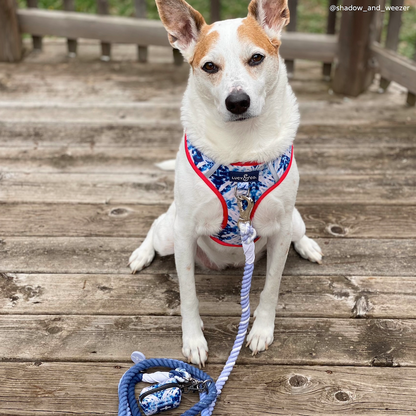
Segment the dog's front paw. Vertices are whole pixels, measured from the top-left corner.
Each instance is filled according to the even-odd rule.
[[[183,339],[183,346],[182,351],[183,355],[187,358],[188,362],[198,365],[200,367],[204,367],[208,357],[208,345],[201,328],[198,328],[193,331],[185,330],[184,328]]]
[[[259,316],[257,317],[249,334],[247,338],[247,344],[246,346],[250,348],[253,356],[258,354],[260,352],[267,350],[269,346],[273,343],[274,337],[274,313],[272,322],[268,322],[268,319],[263,319]]]
[[[294,246],[296,251],[304,258],[312,262],[315,262],[322,265],[322,260],[323,254],[321,249],[319,245],[312,239],[304,235],[298,242],[294,242]]]
[[[129,259],[129,266],[133,274],[141,270],[150,265],[155,255],[155,251],[152,244],[148,244],[148,242],[144,240],[143,244],[132,253]]]

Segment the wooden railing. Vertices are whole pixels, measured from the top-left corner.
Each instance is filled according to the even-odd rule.
[[[416,74],[413,69],[416,61],[416,44],[413,58],[413,62],[405,60],[402,57],[395,53],[398,48],[400,37],[400,32],[402,24],[402,8],[404,4],[404,0],[391,0],[391,6],[399,9],[391,12],[390,10],[389,16],[386,40],[384,50],[380,44],[374,44],[370,47],[380,66],[380,72],[381,76],[380,83],[380,92],[384,92],[388,87],[392,80],[408,88],[407,100],[407,104],[414,107],[416,103]]]
[[[336,12],[329,9],[338,6],[338,0],[328,0],[327,34],[297,33],[297,2],[303,0],[288,0],[291,11],[291,21],[282,37],[281,55],[285,59],[289,74],[293,74],[295,59],[304,59],[323,62],[323,75],[326,80],[332,79],[332,87],[335,93],[356,96],[365,90],[372,83],[376,71],[381,74],[380,88],[383,92],[392,80],[408,88],[407,104],[415,106],[416,84],[416,63],[397,54],[397,48],[401,23],[401,13],[394,11],[389,14],[388,32],[385,48],[380,44],[383,14],[378,11],[360,12]],[[34,49],[42,49],[42,36],[55,36],[67,38],[68,56],[77,56],[77,38],[96,39],[101,41],[101,60],[108,61],[111,56],[111,43],[137,44],[138,48],[138,61],[147,62],[147,49],[148,45],[170,46],[163,26],[160,21],[146,19],[146,9],[145,0],[134,0],[136,18],[109,16],[108,0],[96,0],[98,15],[74,12],[74,0],[64,0],[64,11],[37,10],[38,0],[27,0],[29,8],[15,10],[15,0],[0,0],[0,61],[18,61],[21,57],[21,33],[28,33],[32,35]],[[383,9],[385,0],[343,0],[342,6],[360,6],[366,9],[378,1]],[[211,0],[211,21],[220,20],[220,0]],[[178,50],[174,50],[174,62],[179,65],[184,62]],[[336,33],[337,15],[341,17],[340,32]],[[391,0],[394,6],[403,5],[403,0]]]

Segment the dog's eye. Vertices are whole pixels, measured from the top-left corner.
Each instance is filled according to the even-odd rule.
[[[213,74],[213,73],[217,73],[219,69],[213,62],[208,62],[204,64],[202,68],[205,72]]]
[[[265,57],[263,55],[259,54],[254,54],[250,59],[248,63],[249,63],[250,66],[254,66],[258,65],[263,61]]]

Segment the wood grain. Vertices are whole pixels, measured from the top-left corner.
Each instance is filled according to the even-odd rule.
[[[3,237],[10,236],[49,236],[86,237],[90,236],[117,237],[144,237],[155,219],[167,210],[168,204],[149,205],[113,204],[56,204],[34,203],[6,203],[0,205],[0,227]],[[297,205],[306,224],[307,234],[311,237],[368,238],[416,238],[416,211],[413,206],[405,206],[397,205],[393,207],[380,205],[333,204],[324,205]]]
[[[372,56],[376,61],[378,66],[378,70],[383,77],[389,80],[394,81],[402,85],[410,91],[412,92],[416,92],[416,63],[404,57],[393,51],[384,48],[378,43],[374,43],[371,47]]]
[[[0,315],[0,336],[3,341],[0,347],[0,353],[3,361],[25,360],[56,361],[124,361],[128,363],[131,352],[138,349],[146,355],[183,359],[181,351],[182,334],[180,317],[152,316],[61,315]],[[357,365],[416,366],[415,320],[376,319],[291,318],[276,318],[276,323],[273,346],[267,351],[253,358],[248,347],[242,350],[238,360],[239,364],[269,365],[274,364],[297,365]],[[204,316],[205,333],[209,346],[209,362],[213,364],[221,364],[225,362],[233,344],[240,317],[216,317]]]
[[[17,62],[21,60],[22,56],[22,44],[17,13],[17,3],[13,0],[3,0],[0,5],[0,62]]]
[[[328,416],[352,414],[366,416],[394,415],[409,416],[414,414],[416,407],[414,395],[416,369],[406,368],[325,367],[285,366],[272,365],[267,367],[238,365],[226,386],[216,407],[215,414],[221,416],[237,415],[246,413],[256,416],[273,415],[314,416],[318,414]],[[117,415],[117,384],[122,375],[131,365],[124,362],[116,363],[62,363],[36,362],[34,363],[0,363],[4,399],[0,401],[0,414],[10,416],[24,416],[36,414],[42,416],[55,415],[64,416],[75,415]],[[196,396],[185,395],[181,407],[169,414],[180,415],[195,402]],[[218,365],[208,365],[207,372],[215,378],[222,368]]]
[[[180,315],[180,303],[177,278],[175,274],[150,274],[142,273],[136,276],[111,274],[22,274],[2,273],[0,277],[0,314],[24,314],[28,315],[47,314],[56,314],[133,315]],[[416,278],[401,276],[293,276],[284,275],[282,280],[277,311],[277,317],[384,318],[402,318],[413,319],[415,315],[416,287]],[[228,274],[225,280],[222,276],[207,274],[197,274],[196,281],[201,314],[212,316],[241,316],[239,287],[242,276]],[[251,305],[253,312],[257,306],[264,283],[264,276],[258,275],[253,278],[251,294]]]
[[[53,175],[46,173],[20,173],[6,172],[1,175],[0,202],[71,203],[89,204],[94,203],[129,204],[170,204],[173,199],[174,173],[161,171],[155,167],[153,171],[144,170],[139,173],[102,174],[64,173]],[[299,204],[305,205],[346,203],[384,205],[414,205],[416,201],[416,176],[410,174],[364,175],[304,175],[301,179],[297,200]]]
[[[64,123],[52,122],[42,123],[38,121],[30,122],[19,121],[7,122],[0,120],[1,135],[1,145],[12,147],[31,145],[35,147],[44,146],[62,147],[67,146],[81,146],[97,148],[103,146],[144,147],[148,148],[177,147],[183,134],[183,128],[178,120],[169,124],[156,121],[152,123],[109,123],[103,120],[99,123],[86,122],[82,123]],[[340,122],[337,126],[321,124],[300,125],[295,144],[296,148],[301,144],[313,147],[322,145],[328,147],[348,147],[353,148],[362,146],[379,148],[384,146],[403,147],[413,146],[416,124],[409,121],[401,123],[393,120],[387,123],[364,125],[344,124]]]
[[[181,135],[177,134],[177,144],[161,147],[137,147],[115,146],[102,147],[88,146],[72,146],[50,147],[28,146],[10,147],[10,143],[4,147],[0,146],[0,165],[2,170],[7,172],[68,173],[138,173],[146,171],[158,171],[153,165],[158,162],[176,158]],[[362,145],[353,148],[344,146],[332,147],[325,145],[316,145],[312,148],[299,141],[295,147],[295,155],[301,176],[306,175],[359,175],[412,173],[416,164],[416,150],[414,146],[400,147],[393,146],[373,147],[366,147]]]
[[[116,274],[128,274],[127,262],[132,251],[138,247],[142,239],[130,238],[78,237],[6,237],[0,241],[0,254],[1,258],[0,271],[4,272],[37,273],[64,273],[77,274],[81,273]],[[294,250],[290,250],[285,269],[285,275],[326,276],[335,275],[358,276],[414,276],[416,267],[416,258],[414,254],[415,240],[407,239],[340,239],[336,238],[322,239],[315,239],[322,248],[325,256],[321,266],[300,258]],[[173,255],[165,257],[157,257],[151,266],[145,272],[152,274],[175,274]],[[224,271],[209,271],[210,274],[226,275],[231,274],[241,276],[241,268],[231,268]],[[261,259],[256,265],[256,274],[265,275],[265,259]],[[203,271],[197,268],[198,274]]]
[[[356,97],[363,92],[371,85],[374,75],[374,70],[370,64],[370,44],[372,43],[375,32],[373,28],[375,18],[377,13],[371,9],[371,0],[363,0],[360,2],[354,1],[350,4],[353,6],[361,6],[367,13],[342,13],[338,41],[338,61],[335,70],[332,86],[335,93]],[[347,7],[347,2],[343,1],[342,4]]]
[[[132,124],[141,124],[158,123],[168,125],[172,123],[179,123],[180,117],[180,106],[181,94],[177,94],[166,103],[163,94],[153,101],[149,101],[147,95],[154,93],[154,88],[149,88],[139,102],[101,102],[94,100],[86,103],[77,101],[67,102],[60,100],[52,104],[47,101],[35,100],[35,102],[26,102],[22,100],[0,101],[0,117],[4,122],[47,123],[54,123],[58,122],[70,124],[87,123],[100,123],[105,119],[107,123]],[[414,121],[413,109],[408,109],[398,113],[394,104],[387,100],[378,106],[371,103],[362,103],[359,111],[365,112],[366,120],[357,119],[357,106],[349,101],[337,103],[324,100],[311,100],[302,102],[299,106],[302,121],[304,125],[326,124],[334,127],[340,124],[352,124],[359,125],[390,121],[401,122]],[[19,107],[19,114],[14,110]]]

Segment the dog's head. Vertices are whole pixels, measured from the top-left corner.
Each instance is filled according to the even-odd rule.
[[[179,49],[192,68],[191,75],[199,97],[210,110],[216,109],[220,114],[223,121],[241,121],[261,115],[267,96],[276,84],[279,65],[279,57],[280,35],[283,27],[289,23],[289,12],[286,0],[252,0],[248,9],[248,16],[243,19],[224,20],[207,26],[202,15],[183,0],[156,0],[161,19],[168,33],[169,40],[172,46]]]

